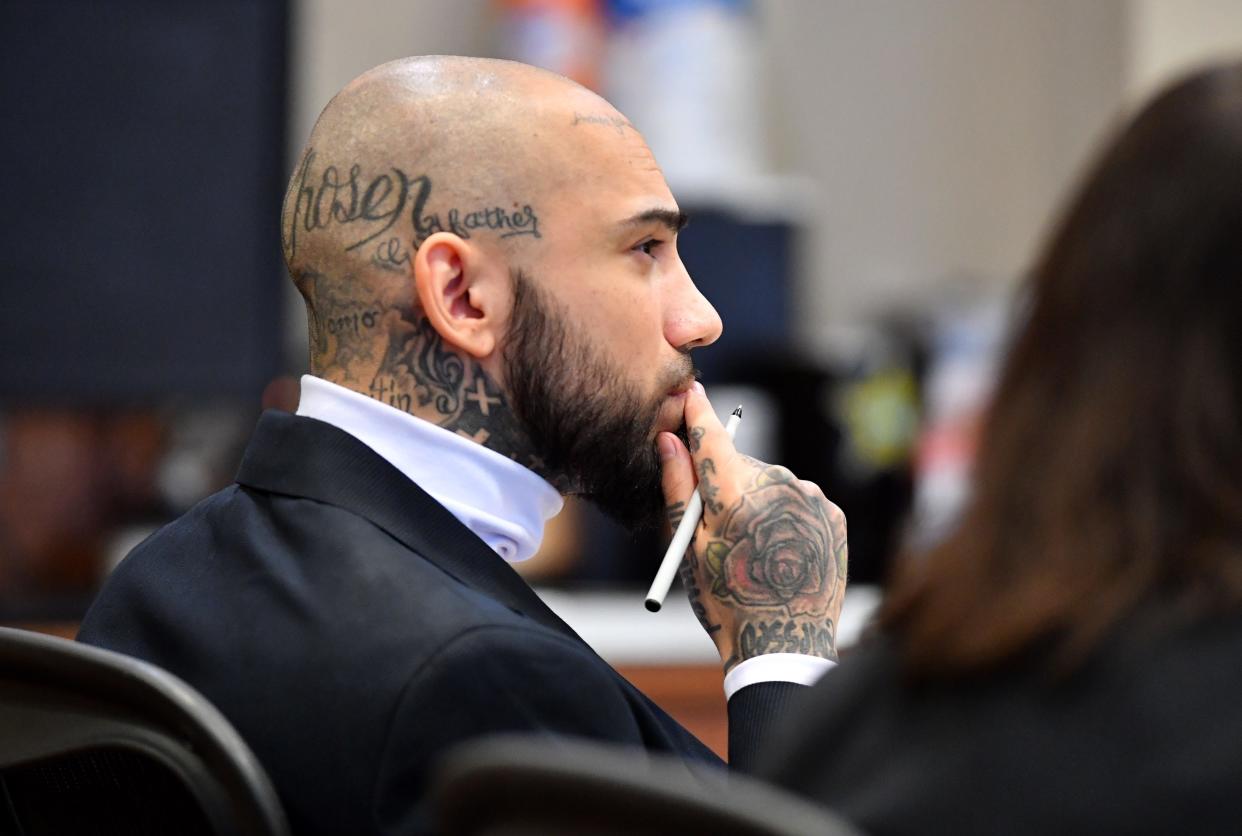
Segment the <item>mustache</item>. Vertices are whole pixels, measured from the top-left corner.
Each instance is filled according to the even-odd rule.
[[[682,390],[689,387],[694,381],[700,379],[702,373],[694,365],[688,349],[680,349],[681,353],[678,358],[671,363],[662,375],[659,389],[660,393]]]

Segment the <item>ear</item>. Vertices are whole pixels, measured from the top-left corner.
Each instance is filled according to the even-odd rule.
[[[447,344],[479,360],[490,356],[499,342],[506,306],[506,296],[509,292],[506,267],[455,234],[439,231],[426,239],[415,254],[413,265],[416,291],[422,311],[436,331]]]

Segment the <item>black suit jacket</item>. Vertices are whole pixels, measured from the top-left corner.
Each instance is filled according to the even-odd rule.
[[[1242,614],[1174,629],[1165,624],[1130,622],[1072,676],[1052,680],[1030,659],[1016,662],[1010,669],[933,684],[914,685],[904,680],[893,644],[883,638],[854,653],[806,693],[799,723],[772,735],[760,771],[767,778],[835,808],[872,836],[1001,834],[1023,836],[1110,834],[1217,834],[1242,832]]]
[[[719,762],[709,750],[612,669],[545,605],[505,562],[438,503],[358,440],[324,422],[270,411],[261,418],[233,486],[207,499],[137,547],[110,578],[85,619],[78,639],[152,661],[194,684],[231,720],[269,770],[298,834],[418,833],[429,827],[421,798],[438,756],[455,743],[491,732],[524,731],[627,743],[701,762]],[[767,684],[745,688],[730,701],[730,749],[735,766],[750,763],[760,739],[799,686]]]

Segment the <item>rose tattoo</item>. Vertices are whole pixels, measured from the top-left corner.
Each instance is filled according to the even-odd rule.
[[[703,555],[714,581],[712,593],[722,599],[731,598],[745,606],[783,606],[791,616],[826,617],[838,585],[845,582],[846,556],[844,536],[837,536],[822,507],[801,491],[787,469],[770,466],[760,474],[753,489],[746,492],[730,511],[721,530],[721,539],[711,542]]]

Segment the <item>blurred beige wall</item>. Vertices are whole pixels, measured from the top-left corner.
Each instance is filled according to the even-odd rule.
[[[1136,101],[1154,92],[1155,88],[1204,63],[1224,59],[1242,59],[1242,0],[1129,0],[1128,35],[1129,46],[1126,71],[1126,92],[1129,99]]]
[[[1025,268],[1040,232],[1088,149],[1117,108],[1123,83],[1124,0],[953,0],[856,3],[815,0],[767,0],[761,4],[765,26],[777,157],[786,171],[807,173],[820,187],[821,200],[806,262],[814,279],[803,288],[801,333],[814,345],[839,328],[885,308],[918,306],[949,282],[964,278],[983,285],[1007,285]]]
[[[490,33],[485,24],[489,0],[311,0],[293,0],[293,79],[290,141],[295,152],[300,149],[322,107],[344,84],[368,68],[401,57],[420,54],[488,54]]]

